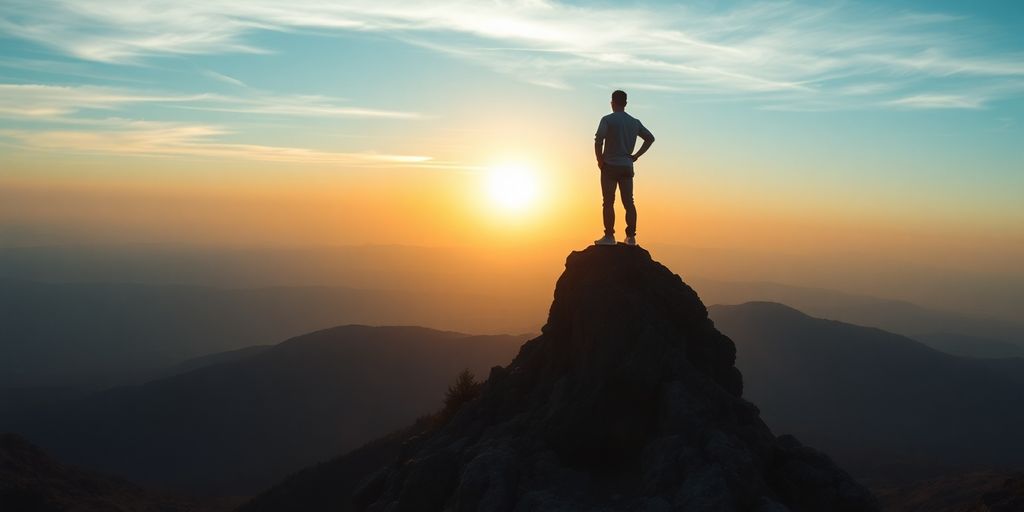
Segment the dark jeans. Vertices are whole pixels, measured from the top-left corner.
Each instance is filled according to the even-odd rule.
[[[615,218],[614,205],[616,186],[619,189],[622,203],[625,209],[625,215],[626,227],[625,232],[627,236],[635,236],[637,215],[633,197],[633,168],[626,166],[618,166],[604,165],[601,170],[601,184],[603,200],[603,218],[605,235],[613,235]]]

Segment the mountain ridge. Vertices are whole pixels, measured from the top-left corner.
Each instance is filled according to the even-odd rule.
[[[913,339],[876,328],[802,315],[780,315],[785,309],[757,304],[709,307],[716,326],[731,337],[738,347],[737,365],[744,371],[748,396],[759,405],[767,421],[827,451],[855,475],[876,478],[928,478],[950,472],[991,467],[1023,467],[1024,447],[1017,432],[1024,428],[1024,414],[1019,406],[1024,398],[1024,360],[1017,358],[984,359],[953,356]]]
[[[335,453],[352,449],[423,414],[443,399],[444,388],[463,367],[483,372],[496,361],[512,355],[524,337],[495,335],[472,335],[415,327],[340,326],[294,337],[248,357],[220,363],[138,385],[124,386],[41,408],[18,418],[2,418],[0,428],[19,432],[63,460],[118,475],[129,476],[137,482],[206,494],[244,494],[256,492],[294,471]],[[434,364],[421,364],[428,357]]]

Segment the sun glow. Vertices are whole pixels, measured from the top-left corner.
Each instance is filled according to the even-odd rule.
[[[486,183],[488,196],[491,204],[498,209],[509,212],[521,212],[534,204],[538,195],[538,179],[535,172],[528,166],[520,164],[503,164],[491,168],[488,172]]]

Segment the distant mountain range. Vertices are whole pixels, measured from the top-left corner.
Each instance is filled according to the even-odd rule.
[[[424,292],[363,290],[339,287],[283,287],[252,289],[222,289],[194,286],[165,286],[122,284],[54,284],[0,279],[0,324],[5,328],[0,340],[0,388],[19,388],[19,395],[62,396],[75,392],[96,390],[120,384],[141,382],[176,371],[173,367],[186,360],[255,345],[267,344],[312,331],[346,323],[416,325],[462,329],[471,333],[527,332],[527,328],[513,319],[526,315],[487,297]],[[5,407],[0,392],[0,412]]]
[[[134,481],[211,494],[242,494],[255,492],[299,468],[353,448],[440,407],[448,385],[464,367],[485,376],[492,365],[509,360],[524,341],[524,336],[475,336],[416,327],[380,327],[348,326],[323,330],[290,339],[271,348],[232,354],[223,361],[175,376],[136,386],[119,387],[78,399],[53,403],[18,418],[0,418],[0,430],[19,432],[65,461],[119,475],[130,476]]]
[[[944,512],[1016,511],[1024,497],[1020,474],[1010,470],[1024,468],[1024,442],[1018,434],[1024,427],[1024,360],[963,358],[941,353],[913,340],[881,330],[811,317],[784,305],[772,303],[750,303],[734,306],[714,306],[708,309],[714,324],[737,343],[737,365],[744,375],[744,396],[758,405],[767,423],[777,432],[789,433],[826,451],[880,491],[886,510]],[[414,429],[392,434],[349,454],[299,472],[246,505],[245,512],[281,510],[297,499],[309,499],[328,510],[348,510],[350,497],[369,467],[380,466],[399,454],[402,440],[418,432]],[[972,468],[1008,468],[999,472],[971,473]]]
[[[940,350],[956,355],[976,357],[1024,357],[1024,325],[992,317],[980,317],[926,308],[906,301],[886,299],[825,289],[800,287],[768,282],[737,282],[691,278],[708,304],[739,304],[747,302],[775,302],[785,304],[813,316],[831,319],[869,327],[876,327],[912,338]]]
[[[0,343],[0,428],[20,432],[64,460],[148,483],[213,493],[251,493],[303,466],[338,455],[439,407],[444,390],[461,368],[469,367],[483,378],[491,366],[507,364],[527,336],[474,336],[414,327],[338,326],[267,346],[283,338],[340,323],[405,321],[433,325],[522,325],[534,309],[471,294],[296,287],[226,290],[206,287],[96,284],[52,284],[0,279],[0,323],[6,327]],[[885,482],[897,477],[913,479],[979,467],[1024,468],[1024,364],[1020,357],[984,358],[1016,354],[1020,326],[1008,322],[933,311],[903,302],[767,283],[706,282],[696,290],[717,301],[772,297],[795,303],[819,316],[888,328],[914,337],[813,317],[781,304],[759,302],[708,308],[716,326],[735,341],[747,398],[757,405],[768,425],[826,451],[859,476]],[[145,382],[102,391],[96,390],[116,383]],[[373,445],[391,454],[392,445]]]
[[[908,338],[877,329],[810,317],[790,307],[774,303],[749,303],[736,306],[714,306],[709,309],[715,324],[737,344],[737,365],[744,374],[746,397],[759,406],[768,424],[823,449],[861,477],[923,477],[957,468],[1002,466],[1024,468],[1024,401],[1024,359],[980,359],[956,357],[928,347]]]
[[[147,244],[125,245],[67,245],[23,247],[0,247],[0,277],[55,283],[141,283],[163,285],[191,285],[224,288],[260,288],[280,286],[322,286],[451,294],[490,295],[503,305],[538,305],[542,310],[525,318],[536,329],[542,323],[550,285],[562,270],[556,263],[572,248],[572,241],[552,240],[547,243],[513,247],[486,244],[474,247],[425,247],[400,245],[319,246],[307,247],[230,247]],[[827,248],[809,249],[803,254],[724,248],[702,248],[659,244],[651,246],[658,258],[703,292],[707,304],[767,300],[790,303],[780,297],[748,296],[721,301],[711,295],[708,280],[785,283],[814,289],[857,290],[862,296],[897,297],[938,310],[1001,318],[1019,324],[1024,317],[1024,273],[992,273],[984,268],[965,269],[943,268],[926,261],[904,261],[886,254],[871,255],[828,252]],[[450,325],[450,329],[467,330],[461,326]]]
[[[370,290],[340,287],[280,287],[249,289],[222,289],[198,286],[114,284],[56,284],[0,279],[0,324],[6,328],[0,340],[0,412],[49,398],[70,396],[122,384],[142,382],[181,370],[182,361],[256,345],[263,345],[318,329],[349,323],[380,325],[413,325],[480,333],[525,332],[538,330],[546,307],[539,298],[528,301],[451,292],[402,290]],[[692,279],[709,304],[767,300],[788,304],[812,315],[890,330],[952,354],[979,357],[1024,356],[1024,327],[1008,322],[931,310],[904,302],[768,283],[734,283]]]
[[[122,387],[80,398],[53,402],[40,413],[2,416],[0,426],[23,433],[66,460],[141,479],[190,489],[250,492],[307,463],[342,452],[438,407],[444,388],[462,366],[484,375],[490,366],[507,363],[525,337],[503,336],[475,337],[416,328],[369,328],[352,326],[321,331],[271,347],[255,347],[201,358],[176,367],[182,374],[141,385]],[[929,475],[977,466],[1024,466],[1024,440],[1016,433],[1024,430],[1024,359],[974,359],[951,356],[904,337],[876,329],[814,318],[777,303],[709,307],[712,320],[738,344],[737,365],[745,375],[745,396],[760,407],[769,425],[827,450],[860,476]]]

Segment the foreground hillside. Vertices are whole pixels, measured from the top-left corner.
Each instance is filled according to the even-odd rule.
[[[23,438],[13,434],[0,434],[0,510],[15,512],[100,512],[121,511],[144,512],[215,512],[229,509],[232,504],[231,500],[199,500],[146,489],[127,481],[58,462]]]
[[[1006,472],[984,471],[948,476],[901,485],[878,487],[877,492],[885,510],[893,512],[1019,512],[1024,510],[1024,472]]]
[[[241,359],[208,366],[190,372],[138,386],[121,387],[47,408],[3,426],[24,435],[64,460],[147,483],[213,494],[242,494],[255,492],[301,467],[351,449],[384,433],[395,429],[440,405],[447,385],[463,367],[484,375],[493,362],[509,359],[525,338],[514,336],[475,336],[416,327],[384,327],[344,326],[300,336]]]
[[[303,471],[254,500],[245,510],[390,510],[431,511],[593,510],[784,511],[876,511],[875,498],[826,457],[789,436],[776,437],[760,419],[757,408],[741,398],[743,378],[734,365],[735,347],[728,338],[715,329],[696,293],[639,247],[590,247],[569,256],[542,335],[526,343],[509,366],[493,368],[478,398],[464,405],[455,416],[433,425],[418,424],[326,464]]]

